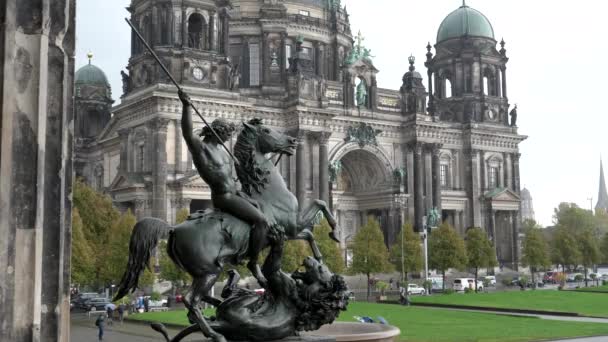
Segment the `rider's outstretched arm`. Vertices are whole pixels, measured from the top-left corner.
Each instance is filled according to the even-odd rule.
[[[182,127],[182,133],[190,151],[193,153],[201,153],[202,147],[199,139],[194,132],[193,128],[193,124],[191,112],[191,101],[189,96],[184,92],[181,91],[178,93],[183,106],[183,110],[181,123]]]

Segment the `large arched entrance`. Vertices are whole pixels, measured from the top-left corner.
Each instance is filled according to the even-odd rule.
[[[374,217],[380,224],[385,236],[385,242],[388,246],[394,239],[396,228],[399,224],[395,218],[391,207],[394,195],[391,163],[383,152],[378,147],[368,146],[361,148],[357,146],[346,146],[332,158],[332,165],[339,165],[332,186],[332,205],[341,228],[340,237],[344,248],[353,240],[356,233],[366,222],[368,217]]]

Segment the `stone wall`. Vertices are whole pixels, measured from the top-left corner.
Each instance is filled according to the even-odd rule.
[[[0,45],[3,70],[0,79],[2,109],[0,131],[0,284],[0,341],[69,341],[69,315],[72,161],[74,51],[75,37],[75,0],[5,0],[0,3],[1,8]]]

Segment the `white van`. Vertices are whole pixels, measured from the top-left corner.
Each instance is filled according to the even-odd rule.
[[[466,288],[469,288],[474,289],[473,285],[475,282],[474,278],[455,278],[453,282],[453,289],[456,291],[465,291]],[[478,280],[477,283],[477,290],[479,291],[483,290],[483,284],[482,282]]]

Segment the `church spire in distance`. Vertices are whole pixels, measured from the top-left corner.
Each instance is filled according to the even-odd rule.
[[[601,209],[607,212],[608,212],[608,194],[604,175],[602,158],[600,158],[600,176],[599,187],[598,200],[595,208],[596,210]]]

